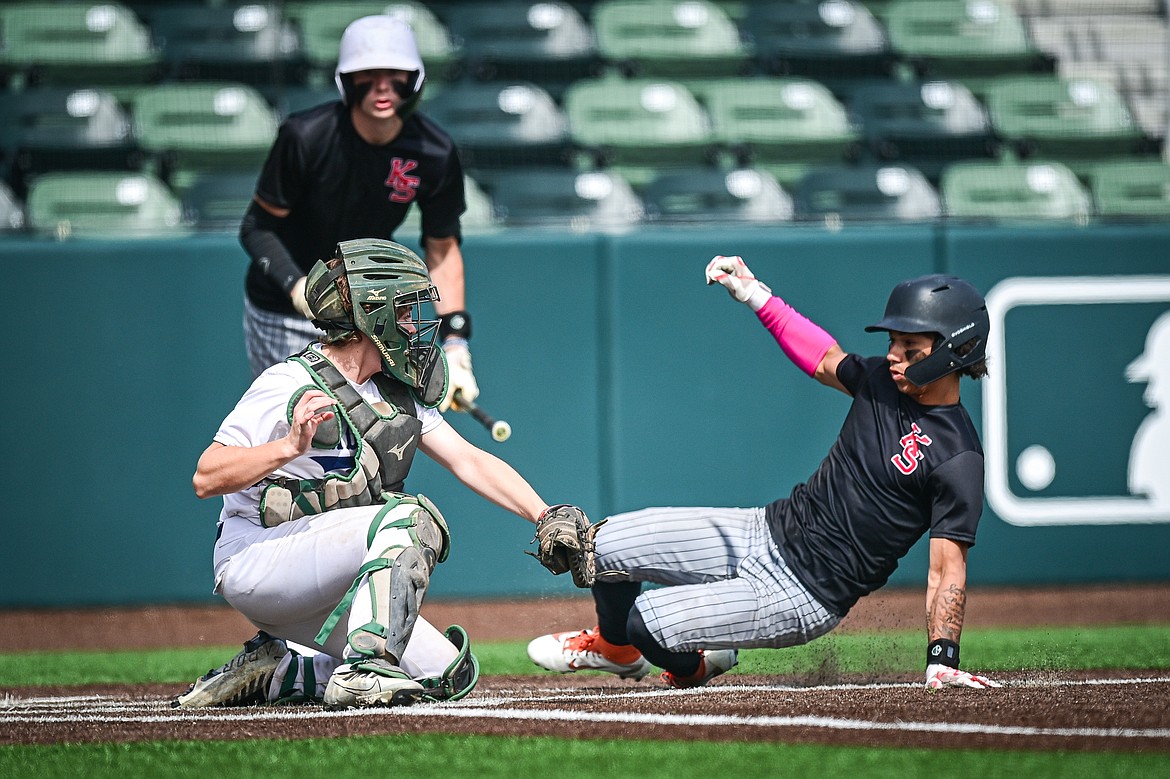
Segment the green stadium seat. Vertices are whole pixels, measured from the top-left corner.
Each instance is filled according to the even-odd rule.
[[[366,2],[315,0],[308,2],[300,1],[285,3],[285,13],[299,28],[302,51],[316,74],[318,83],[332,83],[342,32],[355,19],[370,15],[385,14],[404,19],[412,28],[426,69],[428,82],[446,81],[456,77],[461,66],[462,52],[460,47],[453,41],[445,24],[423,3],[412,0],[400,0],[396,2]]]
[[[1010,6],[996,0],[897,0],[887,8],[886,22],[892,46],[898,55],[912,64],[922,80],[960,80],[981,98],[985,80],[1004,74],[1053,71],[1053,61],[1036,47],[1029,38],[1023,19]]]
[[[142,159],[129,116],[112,94],[101,89],[87,88],[45,87],[16,92],[0,92],[0,116],[7,118],[0,126],[0,145],[6,159],[12,160],[11,176],[18,189],[23,192],[25,179],[50,170],[97,169],[131,170],[140,167]]]
[[[535,82],[558,96],[569,82],[597,75],[600,71],[600,62],[592,29],[572,4],[565,2],[538,2],[507,0],[493,3],[465,2],[449,6],[445,18],[450,31],[462,41],[466,70],[479,80],[525,80]]]
[[[460,223],[462,235],[481,235],[497,231],[500,227],[491,197],[487,195],[474,177],[464,175],[464,191],[467,208],[461,217]],[[405,221],[395,231],[395,240],[404,241],[421,240],[421,212],[416,206],[408,211]]]
[[[256,172],[266,157],[277,130],[278,122],[275,112],[255,89],[247,85],[227,82],[215,83],[191,83],[162,84],[142,91],[135,100],[132,111],[141,145],[160,161],[160,172],[178,190],[186,189],[200,170],[233,168]]]
[[[916,167],[931,179],[936,180],[945,164],[958,159],[996,156],[998,144],[986,109],[965,86],[957,82],[936,81],[923,83],[873,82],[854,94],[849,105],[852,114],[861,126],[870,152],[878,159],[888,161],[902,160]]]
[[[253,84],[294,83],[303,80],[306,70],[296,29],[281,13],[278,4],[232,2],[217,4],[190,1],[163,3],[143,13],[159,45],[170,78],[182,80],[231,80]]]
[[[886,30],[864,4],[850,0],[828,0],[824,2],[752,2],[742,26],[754,39],[757,58],[769,72],[781,75],[806,76],[834,86],[837,82],[861,78],[884,77],[892,75],[895,59]]]
[[[1014,144],[1021,156],[1058,159],[1082,175],[1090,165],[1107,158],[1139,155],[1149,151],[1149,144],[1119,93],[1108,82],[1092,79],[1067,79],[1055,76],[1014,76],[995,80],[988,85],[987,104],[993,125],[1000,136]]]
[[[942,212],[938,194],[921,172],[907,165],[891,165],[831,166],[811,169],[800,181],[793,192],[796,218],[805,221],[821,221],[831,224],[859,221],[922,221],[938,218]]]
[[[35,232],[65,238],[70,236],[111,238],[120,240],[144,237],[177,236],[188,234],[191,228],[183,223],[181,203],[162,181],[150,174],[105,172],[55,172],[43,174],[31,183],[27,203],[27,218],[29,226]]]
[[[253,198],[258,172],[222,171],[209,171],[201,173],[182,193],[181,199],[185,221],[201,231],[214,232],[237,232],[244,214]]]
[[[1142,161],[1138,162],[1121,162],[1101,164],[1094,169],[1091,176],[1093,193],[1098,214],[1102,217],[1150,217],[1163,218],[1170,217],[1170,165],[1160,161]]]
[[[149,30],[132,11],[120,3],[29,2],[10,5],[0,5],[0,67],[32,83],[74,85],[81,84],[144,83],[157,75],[161,57],[153,44]]]
[[[751,48],[742,41],[737,26],[720,5],[709,0],[600,0],[593,8],[591,17],[601,55],[608,63],[620,66],[627,75],[660,77],[682,80],[689,78],[740,75],[750,68]]]
[[[824,85],[810,79],[778,77],[731,79],[703,86],[703,94],[712,123],[714,140],[734,153],[739,163],[764,167],[786,185],[794,184],[811,166],[842,163],[855,153],[861,135],[850,122],[845,108]]]
[[[544,166],[566,165],[573,162],[572,145],[565,116],[550,94],[538,85],[527,82],[458,82],[425,105],[424,112],[438,122],[456,140],[464,169],[499,168],[515,165]]]
[[[1070,220],[1085,222],[1092,214],[1092,198],[1070,168],[1058,162],[1042,161],[1026,163],[991,163],[975,161],[956,162],[943,171],[940,188],[947,215],[951,217],[1000,220]]]
[[[591,151],[600,165],[613,167],[636,186],[647,183],[662,167],[709,164],[715,149],[709,118],[692,93],[679,83],[671,80],[607,78],[577,81],[569,87],[564,96],[564,109],[569,122],[571,136],[578,145]]]
[[[792,220],[794,207],[792,198],[772,175],[763,169],[743,168],[731,170],[715,170],[707,167],[660,174],[641,191],[648,222],[676,224],[680,223],[755,224],[759,225],[783,223]]]
[[[503,226],[546,228],[584,232],[628,229],[643,220],[644,206],[629,184],[622,177],[611,171],[593,171],[579,172],[562,169],[532,169],[503,172],[494,178],[490,193],[496,206],[496,214]]]

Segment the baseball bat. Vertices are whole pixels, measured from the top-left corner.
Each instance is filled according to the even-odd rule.
[[[481,424],[490,431],[492,438],[498,442],[506,441],[511,436],[511,428],[508,422],[494,419],[491,415],[473,402],[464,399],[461,393],[457,391],[454,397],[455,402]]]

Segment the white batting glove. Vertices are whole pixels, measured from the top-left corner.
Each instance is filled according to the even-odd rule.
[[[937,690],[946,687],[991,688],[999,688],[1003,685],[981,676],[974,675],[942,664],[930,664],[926,670],[926,690]]]
[[[754,311],[758,311],[772,296],[771,289],[757,279],[739,256],[716,256],[707,265],[705,275],[707,284],[721,284],[734,299],[749,306]]]
[[[438,409],[443,413],[450,409],[457,411],[465,411],[454,398],[457,391],[464,401],[474,401],[480,393],[472,368],[472,360],[466,340],[459,338],[450,338],[443,344],[448,366],[448,391]]]
[[[290,293],[290,297],[293,305],[296,310],[307,319],[311,320],[315,318],[308,305],[306,298],[306,293],[307,277],[302,277],[296,281]]]

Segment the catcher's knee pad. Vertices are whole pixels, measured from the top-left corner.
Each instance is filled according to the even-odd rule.
[[[446,560],[450,549],[450,532],[444,518],[432,501],[424,495],[416,495],[417,507],[411,514],[414,524],[412,531],[412,537],[417,545],[432,551],[434,557],[433,566]]]
[[[451,625],[445,632],[445,636],[459,650],[456,658],[451,662],[440,676],[418,679],[425,689],[424,698],[428,700],[439,701],[457,700],[466,696],[476,685],[479,675],[479,662],[470,649],[470,641],[465,630],[460,625]]]

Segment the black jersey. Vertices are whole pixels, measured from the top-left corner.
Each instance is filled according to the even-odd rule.
[[[793,573],[824,606],[841,617],[864,595],[884,585],[902,557],[928,530],[931,536],[973,545],[983,505],[984,464],[982,447],[969,416],[961,404],[925,407],[897,390],[884,357],[860,358],[849,354],[838,367],[837,377],[854,398],[836,442],[809,481],[796,486],[790,496],[766,506],[767,518],[778,547]]]
[[[406,120],[398,137],[382,147],[369,144],[356,133],[347,106],[336,100],[289,116],[283,123],[258,180],[256,194],[267,203],[290,210],[287,218],[280,220],[278,235],[300,269],[307,274],[317,260],[331,258],[340,241],[362,238],[392,238],[413,203],[421,209],[422,236],[460,239],[460,217],[465,209],[463,171],[451,137],[417,110]],[[295,313],[288,295],[253,262],[245,286],[249,299],[260,308],[281,313]]]

